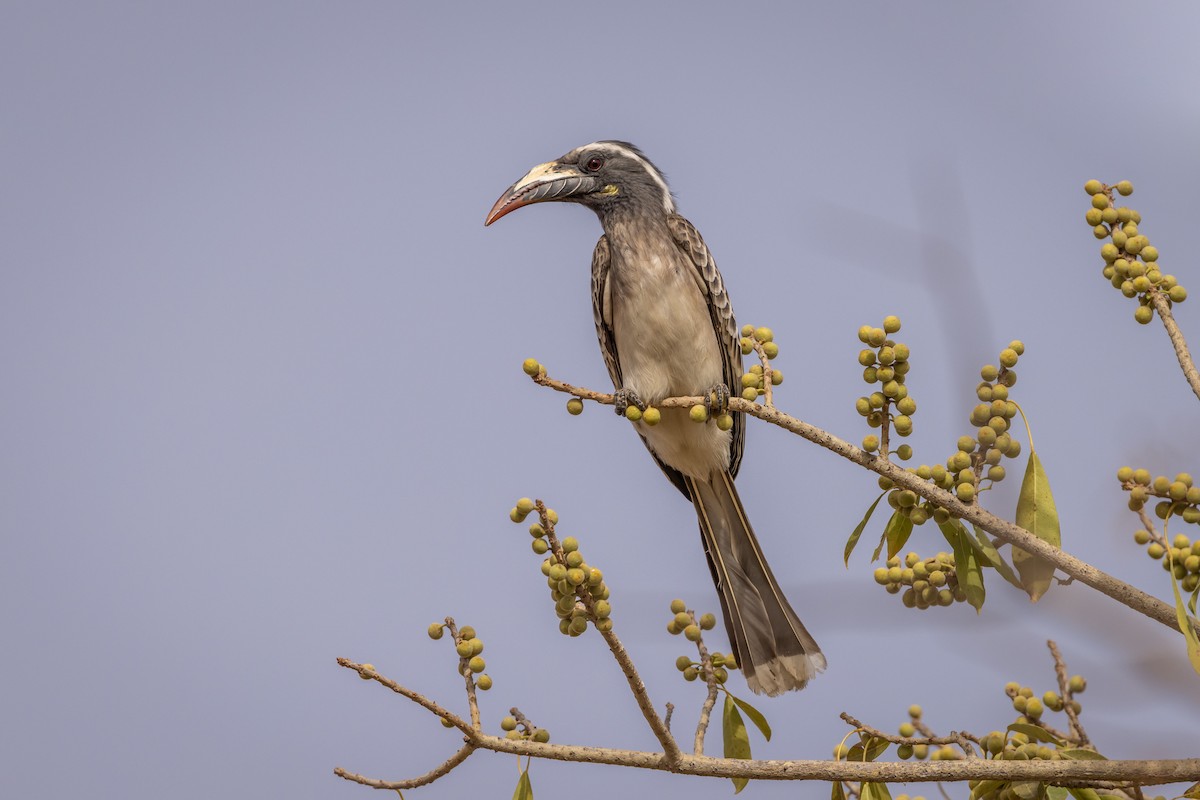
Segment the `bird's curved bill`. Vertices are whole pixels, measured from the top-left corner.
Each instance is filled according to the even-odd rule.
[[[555,200],[565,200],[578,195],[591,193],[598,189],[598,179],[580,172],[573,166],[550,162],[536,166],[501,195],[485,218],[485,227],[520,207],[534,203]]]

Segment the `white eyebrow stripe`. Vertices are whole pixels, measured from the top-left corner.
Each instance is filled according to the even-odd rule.
[[[661,173],[643,157],[628,148],[606,141],[597,141],[579,148],[575,152],[581,152],[587,150],[595,150],[627,157],[639,163],[655,182],[662,192],[664,209],[669,214],[674,214],[676,210],[670,189]]]

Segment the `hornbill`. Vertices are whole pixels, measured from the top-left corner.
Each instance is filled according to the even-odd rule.
[[[679,214],[662,172],[633,145],[618,141],[598,141],[571,151],[555,161],[537,165],[502,194],[486,217],[485,226],[524,205],[553,200],[579,203],[595,211],[604,230],[592,258],[592,294],[595,325],[603,357],[616,390],[618,414],[632,404],[643,409],[667,397],[704,395],[723,412],[730,387],[740,387],[742,367],[739,333],[720,272],[697,229]],[[719,595],[734,654],[752,691],[772,695],[801,688],[827,665],[823,654],[787,601],[763,555],[733,484],[744,446],[744,417],[734,414],[732,429],[723,431],[711,421],[697,425],[685,409],[662,409],[659,424],[634,423],[642,440],[669,479],[694,504],[710,569]]]

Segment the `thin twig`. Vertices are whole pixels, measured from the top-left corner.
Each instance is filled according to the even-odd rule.
[[[418,777],[400,781],[386,781],[366,777],[356,773],[352,773],[340,767],[335,768],[334,774],[341,778],[377,789],[394,790],[401,790],[417,788],[428,784],[447,774],[454,768],[463,762],[477,749],[474,744],[468,743],[438,767]]]
[[[912,722],[926,736],[918,737],[907,737],[886,733],[862,722],[847,713],[843,712],[839,716],[845,722],[855,728],[863,731],[873,737],[884,740],[897,745],[942,745],[955,744],[961,747],[968,758],[976,758],[972,742],[979,745],[981,740],[966,732],[957,732],[953,731],[947,736],[939,736],[917,719]]]
[[[1175,321],[1168,301],[1161,290],[1152,289],[1148,294],[1166,330],[1176,354],[1179,363],[1187,381],[1199,400],[1200,398],[1200,372],[1198,372],[1183,335]]]
[[[682,752],[663,720],[658,714],[643,682],[625,648],[612,629],[604,630],[597,629],[621,669],[640,709],[649,726],[663,748],[663,754],[668,768],[682,757]],[[554,552],[560,552],[560,547],[555,531],[555,523],[549,519],[547,508],[541,499],[537,499],[535,506],[550,545]],[[586,586],[580,586],[577,595],[587,612],[590,619],[594,621],[599,619],[595,612],[595,602]],[[585,396],[596,393],[585,390],[578,390],[583,393],[575,396]],[[534,379],[545,378],[544,373]],[[609,395],[610,404],[613,396]]]
[[[964,504],[954,495],[879,457],[871,454],[819,428],[772,408],[738,398],[730,398],[730,409],[751,415],[800,436],[868,469],[891,479],[896,486],[908,489],[959,517],[975,524],[1007,543],[1012,544],[1051,563],[1068,575],[1086,584],[1126,606],[1176,631],[1178,626],[1174,607],[1090,565],[1043,541],[1024,529],[992,514],[975,503]],[[614,396],[572,386],[543,375],[533,377],[538,384],[580,397],[586,397],[602,404],[611,404]],[[701,397],[679,397],[660,400],[655,406],[662,408],[684,408],[704,402]],[[1195,623],[1196,630],[1200,634],[1200,623]]]
[[[710,655],[701,637],[696,643],[700,658],[701,670],[707,686],[707,695],[699,717],[694,743],[694,755],[699,756],[703,755],[704,741],[710,720],[710,716],[715,704],[718,693],[718,687]],[[694,612],[689,610],[695,624],[696,622]]]
[[[683,755],[674,763],[663,757],[663,753],[540,743],[524,739],[509,739],[475,732],[469,724],[425,697],[343,657],[337,662],[409,699],[442,718],[448,719],[465,734],[466,744],[476,749],[578,763],[593,763],[658,770],[698,776],[776,780],[915,782],[980,780],[1041,781],[1058,785],[1095,785],[1097,781],[1123,781],[1151,785],[1200,780],[1200,758],[1139,761],[1064,761],[971,759],[909,763],[882,762],[797,760],[791,761],[730,759]],[[334,774],[369,785],[371,780],[339,768]]]
[[[459,670],[465,680],[465,688],[468,699],[470,716],[473,728],[478,731],[482,729],[473,674],[469,667],[469,657],[460,657]],[[459,640],[459,634],[453,617],[446,616],[445,623],[451,635],[451,640],[457,644]]]
[[[471,727],[470,723],[417,692],[407,688],[363,665],[345,658],[339,657],[336,662],[341,666],[356,672],[363,678],[373,680],[428,710],[436,716],[447,721],[467,735],[469,741],[475,741],[479,732]]]
[[[1056,675],[1065,712],[1075,739],[1081,748],[1091,749],[1090,739],[1083,728],[1077,713],[1071,704],[1073,693],[1070,689],[1065,662],[1054,640],[1047,640],[1047,645],[1054,661]]]
[[[663,719],[665,728],[669,731],[675,706],[670,702],[665,703],[665,714]]]

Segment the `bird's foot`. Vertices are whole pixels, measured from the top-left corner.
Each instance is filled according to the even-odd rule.
[[[727,413],[730,399],[730,392],[728,387],[724,384],[716,384],[708,389],[705,394],[705,407],[711,416],[716,416],[722,414]]]
[[[639,411],[645,411],[646,406],[634,390],[626,388],[621,388],[614,391],[614,402],[615,414],[624,416],[628,407],[632,406],[636,407]]]

